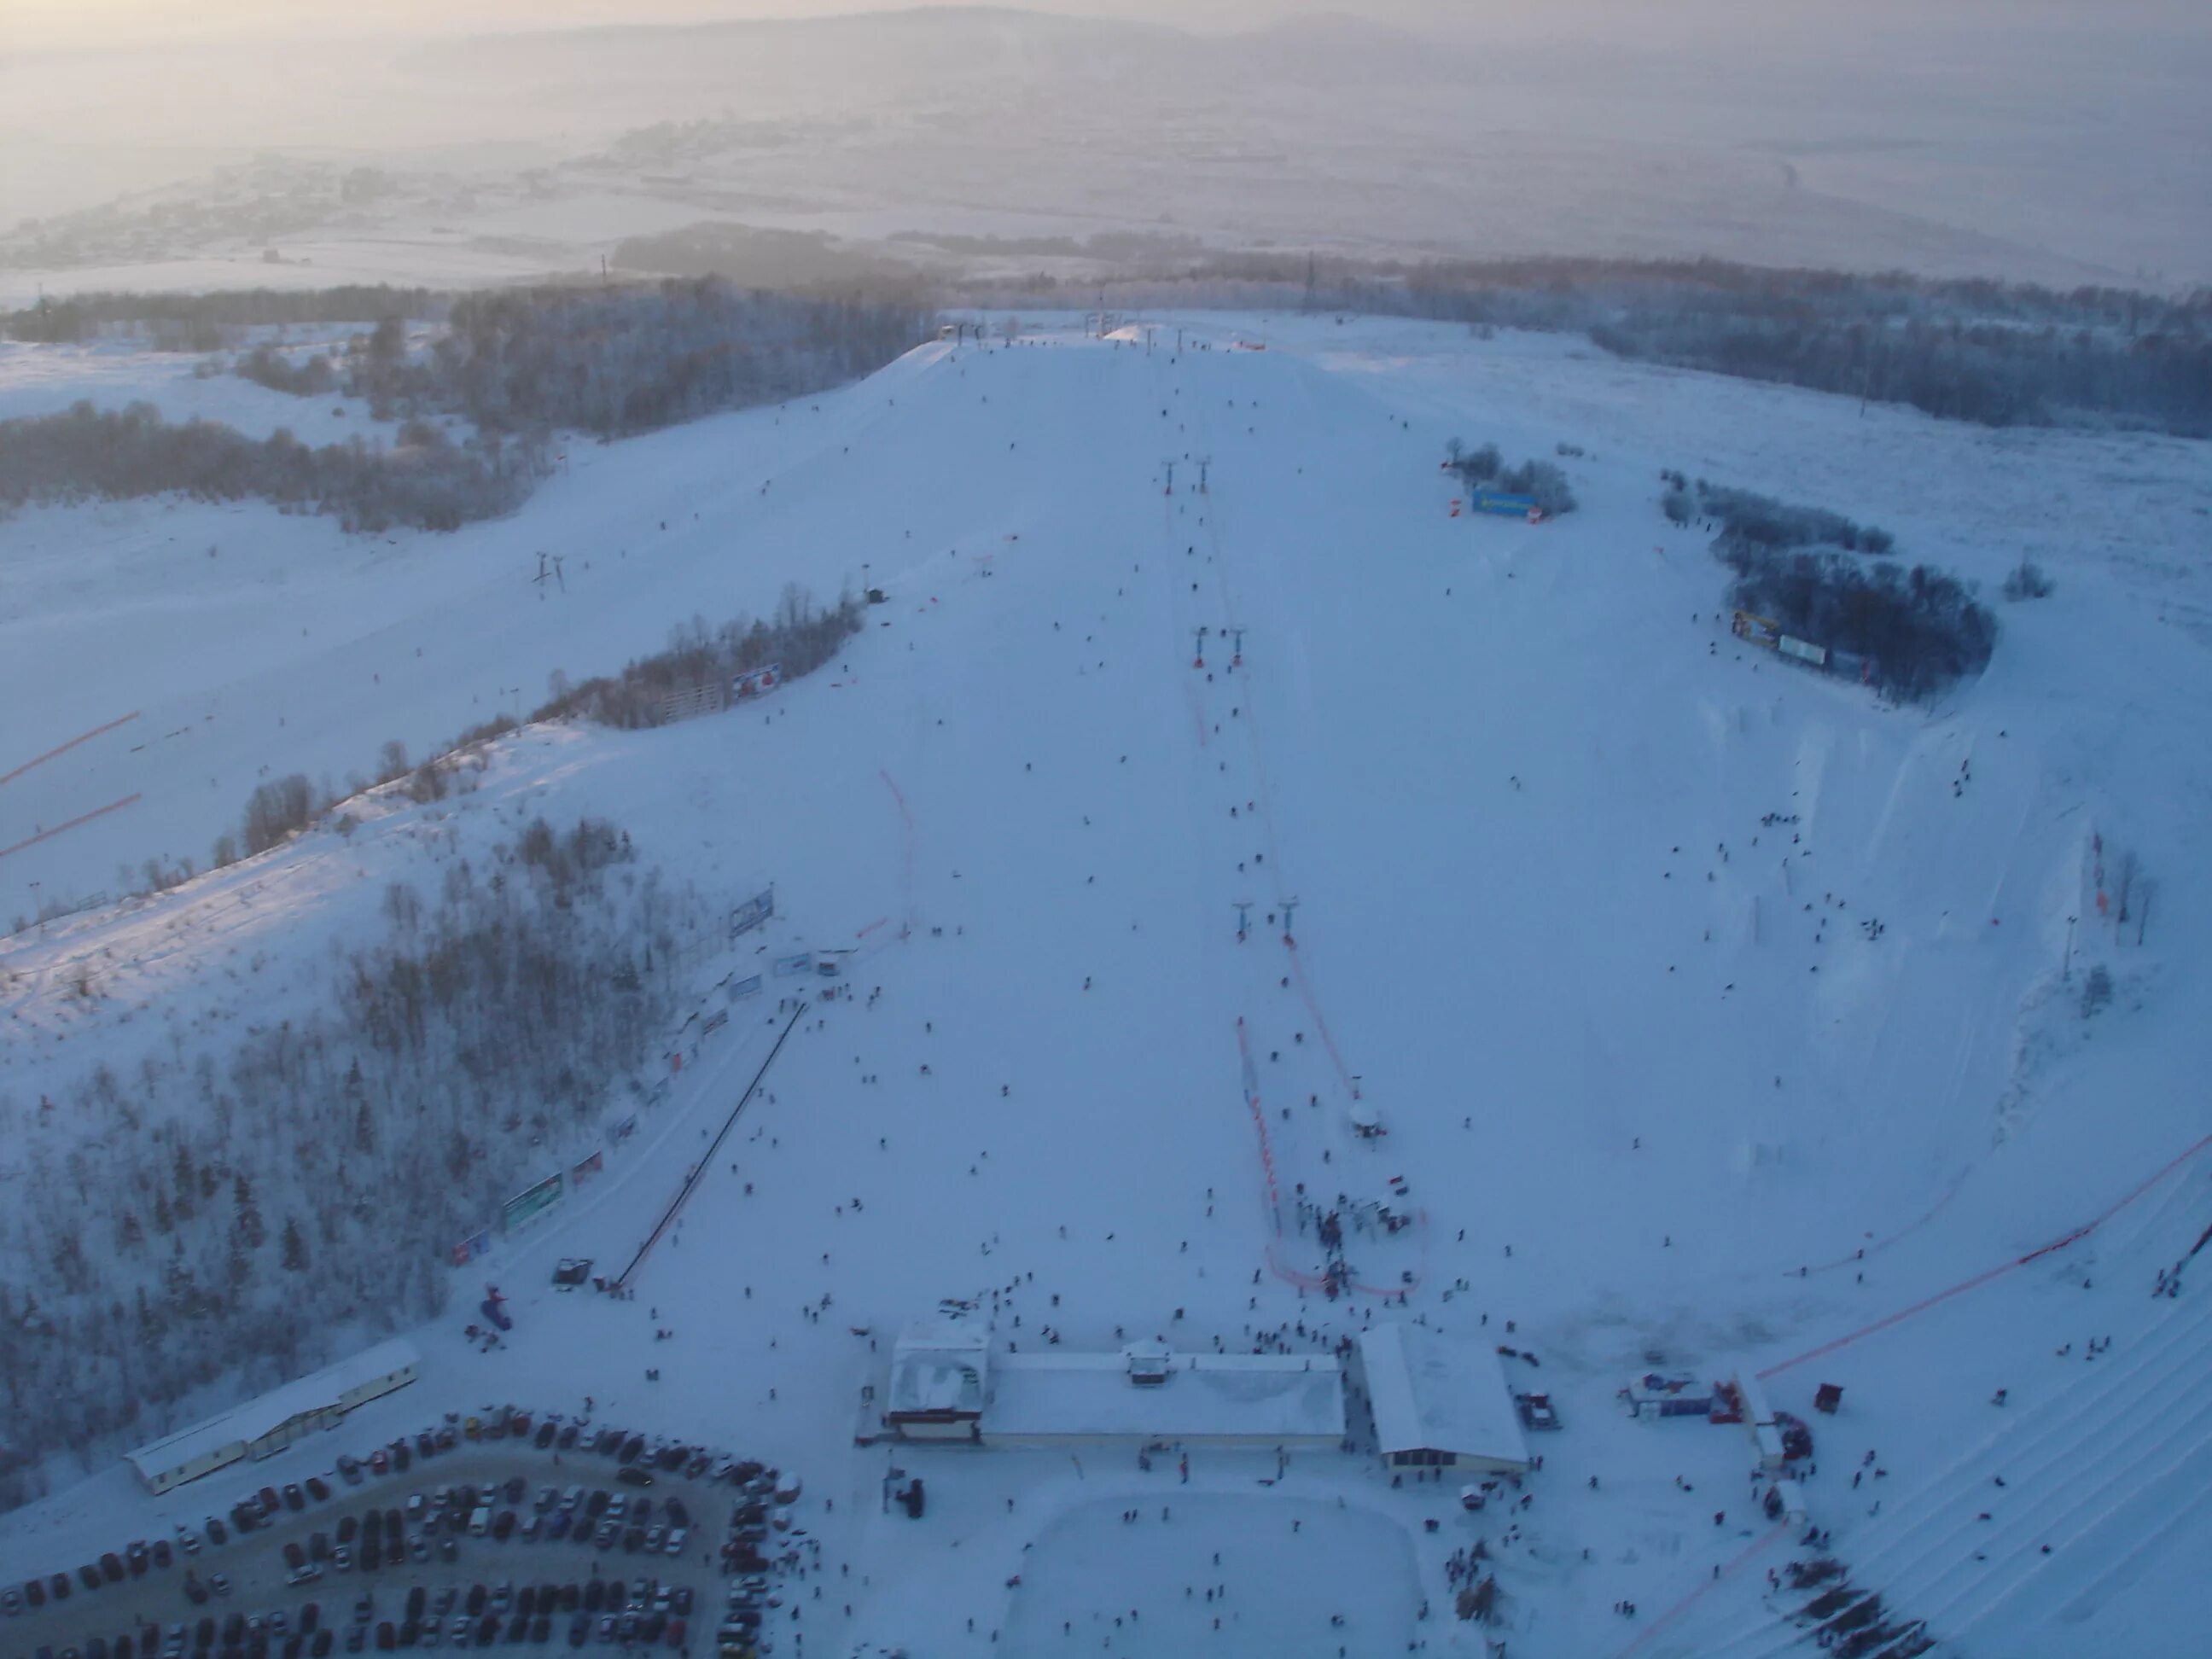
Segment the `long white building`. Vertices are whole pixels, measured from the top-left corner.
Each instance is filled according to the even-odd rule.
[[[1079,1352],[1049,1346],[1025,1352],[994,1352],[988,1322],[965,1316],[929,1320],[908,1328],[895,1346],[881,1409],[863,1428],[862,1440],[873,1439],[876,1428],[907,1440],[957,1441],[987,1446],[1151,1445],[1301,1449],[1337,1448],[1346,1436],[1341,1365],[1330,1355],[1181,1353],[1157,1346],[1109,1352]]]
[[[275,1389],[217,1415],[125,1454],[127,1459],[150,1492],[163,1492],[239,1461],[270,1457],[314,1430],[335,1427],[349,1410],[415,1381],[420,1357],[412,1343],[396,1338]]]

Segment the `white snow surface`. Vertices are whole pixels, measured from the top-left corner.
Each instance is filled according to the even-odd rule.
[[[1613,1393],[1634,1371],[1752,1372],[1819,1437],[1805,1498],[1854,1579],[1964,1655],[2191,1654],[2212,1612],[2212,1319],[2200,1279],[2175,1299],[2148,1291],[2212,1221],[2205,1099],[2210,452],[2163,437],[1983,430],[1811,393],[1617,362],[1570,342],[1387,321],[1163,318],[1152,349],[1045,330],[1010,348],[928,346],[848,391],[601,448],[582,444],[523,512],[452,535],[361,538],[259,507],[145,503],[27,511],[0,526],[0,773],[134,710],[138,718],[0,783],[0,848],[126,797],[137,802],[0,858],[0,917],[111,885],[118,866],[205,852],[261,775],[367,769],[386,737],[411,750],[661,642],[671,623],[770,608],[786,581],[886,587],[864,638],[765,707],[640,734],[536,726],[499,745],[478,793],[423,807],[390,795],[235,869],[0,940],[7,1095],[164,1043],[220,1042],[252,958],[252,1018],[273,1018],[443,834],[487,841],[526,815],[612,817],[678,877],[732,896],[776,882],[776,921],[696,970],[702,991],[785,950],[847,945],[855,1000],[812,1007],[628,1303],[547,1286],[557,1255],[627,1261],[774,1041],[775,993],[690,1050],[666,1100],[564,1210],[459,1276],[507,1290],[516,1329],[483,1354],[451,1322],[416,1330],[422,1379],[349,1419],[362,1446],[447,1410],[508,1399],[724,1444],[805,1474],[804,1518],[841,1574],[799,1607],[808,1650],[1284,1652],[1483,1651],[1451,1612],[1445,1559],[1486,1539],[1515,1654],[1768,1655],[1809,1641],[1765,1575],[1802,1551],[1753,1512],[1741,1429],[1626,1419]],[[1387,1316],[1528,1351],[1563,1419],[1520,1507],[1462,1512],[1455,1480],[1399,1485],[1368,1455],[1194,1453],[1187,1486],[1172,1458],[854,1446],[853,1425],[899,1330],[950,1296],[996,1297],[1000,1338],[1109,1351],[1132,1340],[1309,1352]],[[1893,530],[1903,554],[1994,586],[2025,553],[2057,578],[2052,598],[2010,606],[1990,672],[1931,708],[1893,708],[1731,640],[1705,537],[1658,514],[1661,466],[1832,507]],[[118,1462],[0,1525],[8,1568],[59,1567],[227,1502],[223,1477],[149,1501]],[[1565,440],[1582,511],[1544,526],[1446,516],[1448,436],[1547,457]],[[1276,1226],[1293,1189],[1377,1198],[1404,1175],[1419,1224],[1348,1244],[1360,1289],[1327,1301],[1311,1238]],[[2095,909],[2098,841],[2156,879],[2142,941]],[[890,1464],[929,1480],[926,1520],[882,1510]],[[328,1463],[318,1444],[257,1471],[283,1480]],[[567,556],[565,592],[532,584],[541,550]],[[2080,987],[2100,966],[2117,994],[2085,1019]],[[1389,1134],[1350,1133],[1354,1086]]]

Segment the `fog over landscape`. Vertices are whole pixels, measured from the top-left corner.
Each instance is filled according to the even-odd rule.
[[[192,282],[191,262],[259,253],[234,210],[262,203],[258,230],[283,253],[354,275],[453,281],[594,265],[620,235],[706,222],[818,231],[872,245],[899,231],[1078,236],[1135,228],[1228,246],[1279,245],[1406,253],[1692,256],[2172,287],[2212,275],[2212,158],[2195,142],[2212,51],[2202,9],[2179,3],[1737,6],[1377,4],[1323,14],[1259,3],[1192,9],[1145,3],[1033,12],[956,6],[845,16],[830,9],[677,6],[605,19],[592,8],[477,3],[339,16],[285,8],[32,8],[0,40],[6,144],[0,151],[0,221],[38,219],[6,237],[9,289],[111,279],[147,260],[182,266],[146,280]],[[389,179],[382,195],[313,209],[317,179],[362,167]],[[75,216],[113,203],[99,219],[138,223],[139,234],[98,236]]]

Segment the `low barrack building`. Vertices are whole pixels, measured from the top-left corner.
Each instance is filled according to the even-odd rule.
[[[1113,1352],[1072,1352],[1060,1349],[995,1356],[980,1437],[986,1445],[1008,1447],[1173,1445],[1177,1447],[1337,1449],[1346,1437],[1341,1366],[1333,1356],[1320,1355],[1176,1353],[1158,1347]]]
[[[313,1374],[283,1384],[225,1412],[125,1455],[149,1490],[158,1494],[240,1461],[270,1457],[313,1431],[335,1427],[350,1410],[416,1380],[420,1356],[412,1343],[395,1338]]]

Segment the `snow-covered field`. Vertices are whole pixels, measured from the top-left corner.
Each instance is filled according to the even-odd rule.
[[[0,941],[9,1095],[242,1015],[213,988],[240,951],[320,958],[451,817],[479,838],[522,811],[614,817],[648,857],[709,893],[777,883],[776,923],[696,970],[702,988],[781,949],[850,946],[854,1000],[816,1006],[626,1304],[543,1287],[556,1255],[627,1260],[769,1048],[775,984],[690,1055],[665,1103],[569,1212],[495,1257],[518,1328],[495,1352],[425,1329],[425,1378],[346,1431],[362,1443],[446,1409],[514,1398],[714,1440],[802,1470],[830,1571],[799,1626],[816,1650],[1295,1652],[1482,1650],[1451,1613],[1443,1560],[1485,1538],[1516,1655],[1780,1653],[1802,1635],[1766,1577],[1800,1551],[1751,1510],[1739,1430],[1626,1419],[1614,1392],[1636,1370],[1753,1371],[1820,1436],[1808,1508],[1856,1582],[1964,1654],[2191,1653],[2208,1615],[2212,1340],[2200,1286],[2154,1300],[2152,1282],[2212,1224],[2203,1099],[2208,718],[2208,448],[2166,439],[1981,430],[1823,396],[1616,362],[1571,342],[1382,321],[1205,316],[1156,319],[1152,349],[1043,327],[1012,348],[927,346],[855,388],[570,454],[522,514],[447,536],[361,539],[259,508],[143,504],[28,512],[0,526],[0,774],[123,715],[137,716],[0,784],[0,916],[111,885],[118,866],[205,852],[264,775],[365,771],[387,737],[411,750],[661,642],[672,623],[770,608],[786,581],[889,591],[848,652],[764,708],[640,734],[533,728],[501,744],[477,793],[426,806],[380,799],[347,842],[329,830],[158,899]],[[1459,1334],[1512,1322],[1564,1417],[1513,1528],[1350,1454],[1237,1455],[1160,1459],[854,1447],[852,1424],[891,1334],[947,1296],[981,1297],[1090,1349],[1155,1331],[1190,1349],[1356,1331],[1404,1286],[1403,1314]],[[1902,552],[1994,586],[2025,553],[2056,577],[2052,598],[2010,606],[1990,672],[1931,708],[1893,709],[1732,640],[1704,534],[1668,527],[1656,501],[1668,465],[1885,525]],[[1297,1282],[1320,1265],[1310,1237],[1279,1237],[1239,1066],[1243,1035],[1279,1183],[1371,1196],[1407,1175],[1422,1224],[1352,1249],[1362,1291],[1333,1304]],[[0,1558],[31,1568],[214,1506],[215,1490],[149,1502],[114,1468],[0,1525]],[[1565,461],[1583,509],[1547,526],[1446,516],[1449,436]],[[2098,914],[2094,869],[2132,855],[2155,886],[2124,927]],[[889,1463],[928,1477],[927,1519],[882,1512]],[[1349,1132],[1354,1087],[1390,1131],[1377,1147]],[[565,592],[533,584],[541,550],[566,556]],[[67,989],[89,965],[109,989],[89,1010]],[[2085,1018],[2082,986],[2101,967],[2115,994]],[[139,387],[179,414],[186,384]]]

